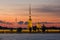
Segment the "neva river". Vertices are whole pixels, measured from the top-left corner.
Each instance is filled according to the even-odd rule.
[[[40,33],[36,34],[32,34],[24,33],[26,34],[22,33],[24,34],[0,34],[0,40],[60,40],[60,34],[58,33],[53,34],[55,33],[49,33],[41,34],[43,33],[38,34]]]

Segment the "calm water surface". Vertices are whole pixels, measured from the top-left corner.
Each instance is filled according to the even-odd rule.
[[[43,34],[39,33],[41,34],[0,34],[0,40],[60,40],[60,34],[58,33],[54,33],[56,34],[52,33],[50,33],[46,34],[48,33]]]

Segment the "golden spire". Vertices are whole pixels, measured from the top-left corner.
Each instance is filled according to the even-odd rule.
[[[29,20],[33,20],[31,18],[31,3],[29,6]]]
[[[29,6],[29,19],[28,24],[28,28],[32,27],[32,23],[31,14],[31,3]]]

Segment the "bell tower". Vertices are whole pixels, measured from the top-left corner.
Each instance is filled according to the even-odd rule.
[[[32,30],[32,23],[31,12],[31,5],[29,5],[29,17],[28,24],[28,28],[31,33]]]

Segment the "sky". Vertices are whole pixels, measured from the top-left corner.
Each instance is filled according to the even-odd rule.
[[[11,22],[15,22],[15,18],[17,18],[17,21],[22,21],[20,20],[24,21],[28,21],[29,11],[28,12],[29,8],[29,4],[31,4],[32,16],[33,23],[34,22],[60,22],[60,0],[0,0],[0,20]]]

